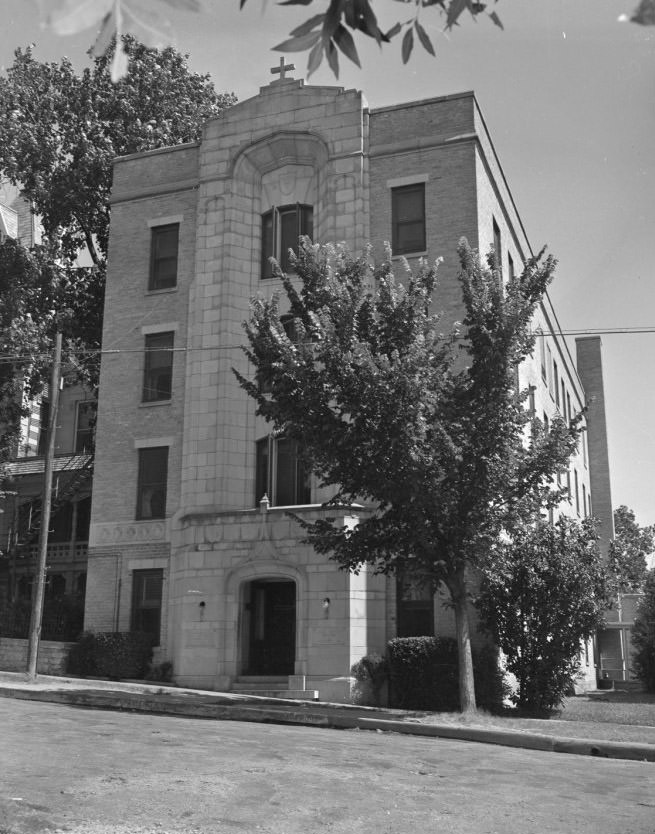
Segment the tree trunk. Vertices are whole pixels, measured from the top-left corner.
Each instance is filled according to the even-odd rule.
[[[469,610],[465,576],[463,570],[456,575],[450,589],[455,613],[456,631],[459,665],[459,686],[460,708],[462,713],[472,712],[477,709],[475,691],[472,656],[470,635]]]

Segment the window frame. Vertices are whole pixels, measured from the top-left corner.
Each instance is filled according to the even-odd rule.
[[[144,334],[144,366],[141,403],[147,403],[166,402],[172,400],[173,369],[175,334],[175,330],[167,330]],[[163,375],[168,383],[160,388],[159,384],[153,386],[151,377]],[[159,365],[154,365],[157,355],[166,355],[168,361]],[[167,340],[170,344],[156,345],[156,340]]]
[[[261,263],[260,274],[263,281],[274,277],[273,270],[269,259],[274,258],[283,272],[287,273],[293,271],[288,253],[290,249],[298,254],[298,242],[301,235],[313,239],[314,219],[314,209],[312,204],[296,202],[278,206],[273,206],[261,215],[261,240],[260,245]],[[291,236],[293,242],[285,238],[283,223],[285,218],[295,214],[295,227],[294,232]]]
[[[424,253],[427,247],[426,224],[426,196],[425,181],[415,182],[391,187],[391,219],[392,255],[399,256]],[[421,212],[419,216],[402,219],[398,216],[400,209],[399,203],[401,198],[408,194],[421,192]],[[410,241],[412,245],[402,244],[400,240],[400,231],[402,226],[408,226],[421,223],[421,232],[420,245],[415,245],[414,240]]]
[[[164,572],[162,568],[149,568],[145,569],[136,569],[132,571],[132,591],[130,617],[130,630],[151,634],[156,640],[155,645],[160,645],[161,639],[161,622],[163,602],[163,594]],[[156,611],[156,630],[143,629],[143,613]],[[159,595],[149,598],[145,596],[147,589],[147,580],[157,580],[159,585]]]
[[[95,421],[97,409],[97,400],[78,400],[75,409],[75,429],[74,450],[76,454],[90,454],[94,447]],[[90,422],[90,425],[85,428],[80,428],[80,424],[83,422],[81,412],[88,409],[93,412]],[[88,436],[90,442],[88,444],[80,443],[80,440]]]
[[[268,498],[269,506],[299,506],[311,504],[311,472],[303,460],[298,441],[285,437],[275,438],[270,434],[256,441],[255,498],[255,506],[258,506],[265,494]],[[280,466],[282,456],[280,453],[288,443],[290,447],[288,457],[291,462],[292,471],[292,482],[290,486],[288,482],[282,483],[285,471]],[[281,502],[279,497],[283,490],[289,490],[292,494],[292,503]]]
[[[145,446],[137,449],[138,460],[137,467],[137,497],[135,517],[137,521],[161,520],[166,516],[168,470],[169,446]],[[153,513],[152,506],[149,514],[144,511],[145,494],[147,490],[153,490],[154,497],[158,488],[163,492],[162,509]],[[163,457],[158,461],[154,460],[154,467],[162,470],[158,479],[151,477],[146,481],[146,469],[148,458],[154,458],[157,453]]]
[[[180,222],[151,226],[150,262],[148,286],[148,291],[154,291],[174,289],[177,285],[179,258],[179,240]],[[175,230],[175,237],[174,254],[159,254],[158,249],[165,235],[169,234]],[[163,264],[174,261],[175,265],[171,278],[161,276]]]

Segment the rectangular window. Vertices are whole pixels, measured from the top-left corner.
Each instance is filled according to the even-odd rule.
[[[586,487],[584,483],[582,486],[582,507],[583,513],[586,517],[587,513],[587,504]]]
[[[50,402],[42,398],[39,409],[39,430],[37,448],[37,455],[45,455],[47,448],[47,435],[50,417]]]
[[[553,388],[552,365],[552,353],[550,347],[546,344],[546,366],[547,380],[550,394],[553,396]]]
[[[494,254],[494,260],[495,268],[502,278],[502,248],[501,233],[498,225],[495,219],[492,219],[493,244]]]
[[[566,419],[566,392],[564,380],[562,378],[561,383],[561,407],[562,417]]]
[[[168,225],[156,226],[151,229],[151,255],[149,285],[149,290],[156,290],[172,288],[177,285],[177,274],[179,239],[179,223]]]
[[[557,362],[553,359],[553,381],[555,401],[557,407],[560,408],[560,391],[559,372]]]
[[[145,336],[145,349],[144,372],[142,402],[153,402],[171,399],[172,389],[172,377],[174,332],[149,334]]]
[[[297,254],[299,238],[302,236],[313,237],[313,206],[302,204],[293,204],[285,206],[275,207],[262,215],[261,264],[261,272],[262,278],[270,278],[274,275],[270,259],[274,257],[283,272],[287,272],[292,269],[290,250]]]
[[[510,282],[514,280],[515,276],[515,269],[513,259],[510,253],[508,251],[508,279]]]
[[[166,509],[168,458],[169,447],[160,447],[140,448],[138,452],[137,511],[136,509],[136,520],[159,519],[165,517]]]
[[[93,440],[96,412],[97,405],[95,401],[86,400],[77,402],[76,432],[75,437],[75,453],[90,453],[93,449]]]
[[[574,472],[575,503],[577,515],[581,514],[580,513],[580,505],[579,486],[579,482],[578,473],[576,469]]]
[[[154,641],[154,645],[159,645],[160,640],[163,577],[163,569],[133,570],[131,625],[131,632],[141,632],[151,635]]]
[[[392,251],[394,255],[399,255],[426,251],[425,188],[425,182],[408,185],[391,189],[392,201]]]
[[[536,386],[530,385],[528,389],[528,412],[531,418],[534,418],[536,414],[536,401],[535,396]]]
[[[260,502],[265,493],[271,506],[290,506],[311,503],[310,472],[302,458],[298,442],[287,438],[275,439],[269,436],[258,441],[256,449],[256,504]]]
[[[572,415],[571,402],[570,395],[567,391],[567,401],[566,405],[567,415],[567,419],[569,423],[572,419]]]
[[[398,574],[396,581],[396,608],[397,624],[396,628],[398,637],[433,636],[435,632],[434,613],[434,596],[430,584],[423,582],[417,577],[406,574]]]
[[[546,353],[545,338],[543,333],[541,330],[537,330],[537,339],[539,343],[540,363],[541,375],[545,383],[547,381],[546,358]]]

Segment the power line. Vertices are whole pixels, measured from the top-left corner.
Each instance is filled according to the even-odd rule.
[[[241,350],[249,345],[245,343],[238,345],[219,345],[195,347],[185,346],[180,346],[169,348],[129,348],[87,349],[82,348],[71,351],[73,356],[108,356],[126,354],[140,354],[165,351],[173,353],[186,353],[206,351],[224,351]],[[536,337],[577,336],[627,335],[655,334],[655,326],[608,328],[600,329],[580,329],[562,330],[555,333],[551,331],[532,333]],[[24,360],[50,359],[50,352],[33,354],[0,354],[0,363]]]

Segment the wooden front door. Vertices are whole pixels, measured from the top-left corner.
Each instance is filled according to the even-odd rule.
[[[294,673],[296,618],[296,586],[294,581],[284,581],[265,580],[251,582],[249,607],[250,620],[249,660],[247,674],[254,675],[289,675]]]

